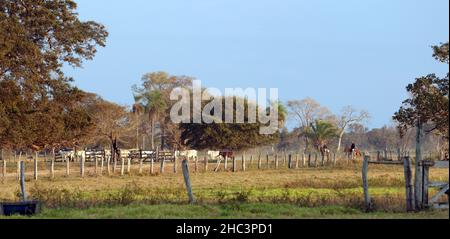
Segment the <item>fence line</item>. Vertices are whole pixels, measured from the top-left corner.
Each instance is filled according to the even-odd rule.
[[[172,167],[174,175],[180,173],[181,164],[186,157],[171,157],[169,153],[161,151],[161,155],[158,149],[156,157],[148,161],[140,153],[140,158],[122,157],[112,157],[105,154],[89,158],[81,157],[77,157],[71,161],[68,157],[57,158],[55,154],[50,154],[42,156],[35,151],[30,163],[29,158],[25,156],[25,164],[30,164],[34,167],[29,166],[28,171],[32,171],[34,180],[41,180],[44,178],[54,179],[62,176],[69,177],[101,177],[104,173],[109,176],[144,175],[149,171],[150,175],[154,176],[157,169],[160,175],[166,174],[167,167]],[[311,152],[289,152],[285,151],[276,153],[265,153],[265,164],[264,161],[264,153],[260,152],[252,152],[252,155],[245,152],[238,156],[219,158],[204,157],[202,162],[198,157],[194,157],[187,159],[194,162],[189,166],[193,168],[194,173],[200,172],[198,164],[203,162],[203,172],[213,172],[228,171],[228,163],[230,159],[232,164],[231,173],[244,172],[256,170],[274,170],[287,169],[291,170],[298,169],[324,167],[332,167],[337,166],[338,161],[347,161],[346,158],[339,157],[337,153],[332,153],[324,155]],[[2,181],[4,181],[12,176],[8,172],[13,172],[14,167],[12,163],[15,162],[20,163],[24,157],[21,152],[14,154],[14,157],[8,157],[2,156],[1,171]],[[76,163],[75,167],[79,167],[80,173],[76,175],[71,175],[71,169],[72,163]],[[217,167],[213,168],[208,167],[210,163],[217,163]],[[17,179],[19,180],[20,173],[17,165]]]

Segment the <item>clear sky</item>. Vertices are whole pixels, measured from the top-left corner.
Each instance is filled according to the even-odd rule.
[[[94,20],[105,24],[110,34],[106,48],[100,49],[94,60],[85,63],[83,69],[66,68],[66,73],[75,78],[77,86],[85,90],[97,93],[106,99],[122,104],[130,105],[133,101],[131,90],[132,84],[139,84],[144,72],[165,71],[173,75],[188,75],[203,81],[204,86],[222,89],[233,87],[268,87],[279,88],[280,100],[284,101],[312,97],[336,113],[344,106],[349,105],[368,110],[373,117],[368,127],[380,127],[391,122],[391,117],[406,97],[405,86],[417,77],[431,73],[443,75],[448,72],[448,66],[433,60],[430,46],[449,40],[449,0],[443,0],[280,0],[132,0],[77,0],[80,16],[84,20]]]

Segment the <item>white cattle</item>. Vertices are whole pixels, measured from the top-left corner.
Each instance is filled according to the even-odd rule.
[[[183,151],[176,151],[175,153],[177,157],[185,157],[189,159],[193,158],[198,157],[198,151],[194,150],[187,150]]]
[[[78,150],[75,155],[75,151],[73,150],[60,150],[59,153],[63,159],[67,159],[71,161],[73,161],[78,158],[78,160],[82,160],[81,159],[85,160],[86,156],[86,152],[81,150]]]
[[[215,159],[219,157],[220,155],[220,151],[207,151],[208,158],[209,156],[211,159]]]
[[[130,150],[120,149],[120,157],[123,158],[129,158],[130,156],[131,151]]]

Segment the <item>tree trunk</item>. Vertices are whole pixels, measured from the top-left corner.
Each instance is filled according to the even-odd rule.
[[[339,138],[337,152],[340,152],[341,150],[343,137],[345,133],[345,131],[342,131],[340,135],[339,134]]]
[[[136,149],[140,149],[139,144],[139,127],[140,125],[139,122],[136,128]]]
[[[152,118],[151,123],[151,147],[153,151],[155,148],[154,136],[155,132],[155,122],[154,118]]]
[[[161,132],[161,150],[163,150],[164,152],[165,148],[165,128],[163,124],[160,124]]]

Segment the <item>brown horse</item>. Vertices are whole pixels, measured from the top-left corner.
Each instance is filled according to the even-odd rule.
[[[361,151],[359,150],[361,149],[355,148],[353,151],[350,147],[346,147],[344,150],[344,152],[350,160],[351,159],[355,159],[357,157],[361,157],[362,155]]]

